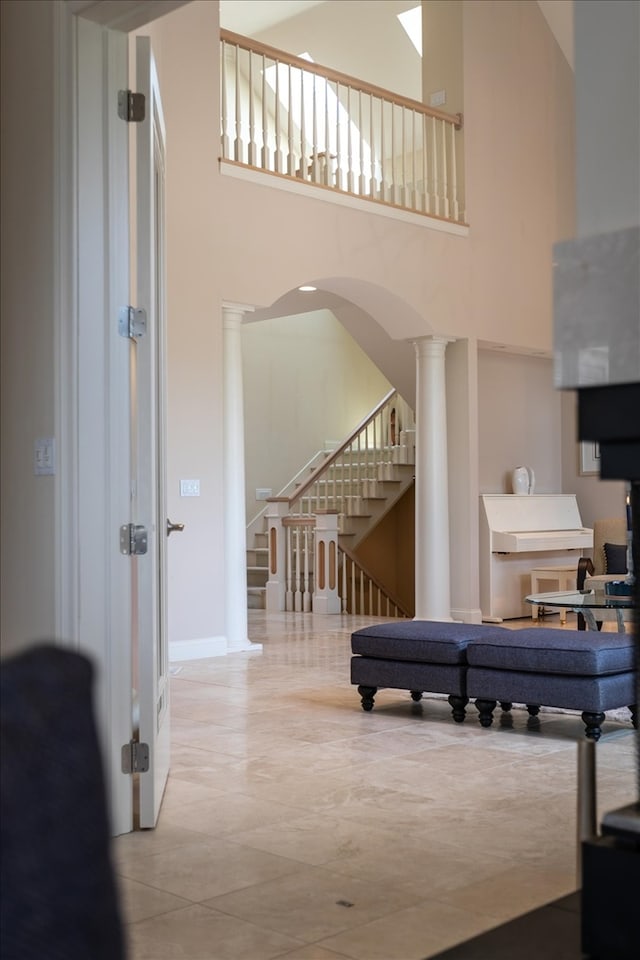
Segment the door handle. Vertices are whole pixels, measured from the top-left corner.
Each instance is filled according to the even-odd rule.
[[[174,523],[167,519],[167,537],[171,535],[171,533],[176,532],[183,532],[185,525],[184,523]]]

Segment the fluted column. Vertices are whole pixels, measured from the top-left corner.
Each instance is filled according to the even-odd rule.
[[[223,303],[223,424],[225,573],[226,579],[225,602],[225,627],[228,652],[261,650],[263,645],[253,643],[248,639],[247,591],[244,443],[244,425],[241,326],[244,314],[254,308],[238,304]]]
[[[415,491],[415,619],[451,620],[448,483],[445,360],[448,338],[430,337],[414,341],[416,353],[416,468]]]

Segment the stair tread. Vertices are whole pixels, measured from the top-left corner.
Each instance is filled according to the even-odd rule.
[[[303,473],[290,486],[293,511],[290,522],[295,527],[311,518],[319,507],[338,516],[338,543],[351,547],[359,543],[366,534],[397,501],[401,493],[415,481],[415,451],[411,444],[390,446],[384,442],[373,448],[347,450],[327,466],[325,460],[333,455],[334,449],[328,450],[310,466],[305,479]],[[266,599],[267,587],[261,583],[263,578],[268,579],[270,550],[268,529],[263,529],[254,531],[254,546],[247,548],[247,569],[249,605],[260,606]],[[304,493],[298,491],[309,483]]]

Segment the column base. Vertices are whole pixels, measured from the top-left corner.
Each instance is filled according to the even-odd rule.
[[[243,640],[227,641],[227,654],[239,652],[261,652],[263,649],[263,644],[252,642],[248,638]]]

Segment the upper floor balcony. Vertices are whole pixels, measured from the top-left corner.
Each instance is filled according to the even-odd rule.
[[[455,224],[465,223],[461,185],[462,154],[461,145],[462,116],[445,113],[349,76],[222,29],[221,34],[221,162],[307,184],[345,196]]]

